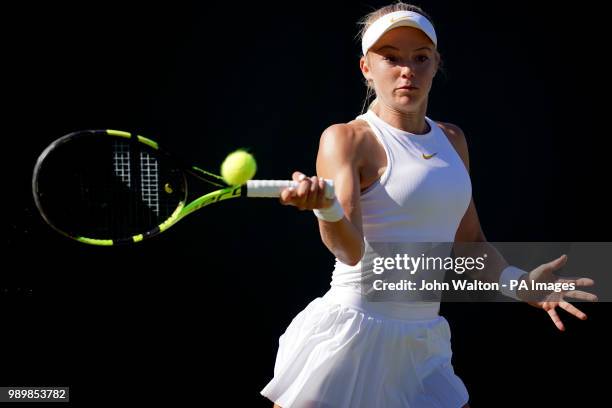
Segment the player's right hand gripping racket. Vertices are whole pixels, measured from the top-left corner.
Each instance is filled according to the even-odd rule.
[[[106,246],[139,242],[163,232],[186,216],[207,205],[238,197],[278,197],[285,187],[297,186],[298,182],[281,180],[250,180],[245,185],[228,186],[221,177],[194,166],[185,166],[169,153],[161,149],[155,141],[142,136],[116,130],[86,130],[68,134],[56,140],[44,150],[38,159],[33,173],[32,186],[35,203],[45,221],[53,228],[64,235],[83,243]],[[188,203],[188,174],[218,189],[194,199]],[[333,181],[326,180],[325,196],[334,199]]]

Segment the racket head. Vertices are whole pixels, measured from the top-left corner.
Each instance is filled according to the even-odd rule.
[[[178,220],[187,198],[187,183],[185,171],[174,159],[159,149],[157,143],[147,138],[127,132],[112,130],[86,130],[68,134],[51,143],[40,155],[35,166],[32,179],[32,190],[36,205],[46,223],[62,234],[83,243],[103,246],[137,242],[157,234],[172,225]]]

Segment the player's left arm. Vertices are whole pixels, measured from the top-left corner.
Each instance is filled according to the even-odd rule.
[[[482,253],[487,253],[487,267],[479,273],[473,271],[469,274],[472,278],[491,282],[498,282],[501,271],[505,268],[508,264],[503,257],[493,246],[488,243],[485,235],[482,229],[473,198],[472,196],[468,207],[460,223],[455,236],[455,243],[454,248],[456,256],[471,257],[475,257],[482,256]],[[469,174],[470,171],[470,162],[468,144],[464,133],[460,127],[453,124],[440,122],[439,125],[442,129],[462,160]],[[461,245],[461,243],[471,243],[466,245]]]
[[[471,277],[485,281],[498,282],[502,271],[509,265],[494,246],[487,242],[476,211],[473,198],[461,221],[455,236],[454,250],[456,256],[475,257],[487,254],[487,267],[479,273],[475,273],[474,270],[467,272]],[[551,296],[544,296],[540,299],[534,300],[532,296],[521,298],[531,305],[547,312],[553,322],[559,330],[564,331],[565,327],[555,309],[559,307],[583,321],[588,316],[575,306],[564,300],[563,295],[582,300],[594,302],[598,300],[596,295],[580,290],[565,291],[561,296],[555,293]],[[441,122],[440,126],[443,130],[463,161],[469,173],[470,168],[468,146],[464,133],[458,126]],[[556,282],[561,280],[555,276],[553,272],[564,266],[568,257],[564,255],[554,260],[541,265],[529,273],[525,280],[532,282]],[[588,278],[567,279],[577,286],[590,286],[594,284],[593,280]],[[466,246],[461,243],[468,243]]]

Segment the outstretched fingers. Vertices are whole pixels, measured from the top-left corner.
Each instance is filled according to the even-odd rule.
[[[554,307],[551,307],[551,308],[547,310],[547,312],[555,325],[560,331],[565,331],[565,327],[557,313]]]
[[[558,306],[565,310],[569,313],[582,320],[583,320],[587,319],[587,315],[583,312],[573,305],[565,301],[561,301]]]
[[[563,292],[563,297],[567,297],[575,299],[577,299],[585,301],[596,302],[598,301],[598,297],[594,294],[583,291],[575,290],[571,290],[573,291],[568,291],[564,293]]]

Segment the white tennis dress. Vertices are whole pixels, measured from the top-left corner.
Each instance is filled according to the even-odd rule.
[[[324,296],[316,298],[294,318],[280,339],[273,378],[260,393],[284,408],[458,408],[468,402],[468,393],[462,381],[455,375],[451,362],[450,328],[446,319],[438,314],[439,302],[368,302],[359,290],[365,262],[350,266],[336,260],[330,289]],[[387,167],[380,179],[361,194],[364,239],[366,243],[383,242],[453,242],[459,224],[470,202],[471,186],[469,175],[461,159],[439,126],[429,118],[430,131],[423,135],[416,135],[393,127],[377,116],[371,109],[356,118],[366,120],[384,148],[387,156]]]

